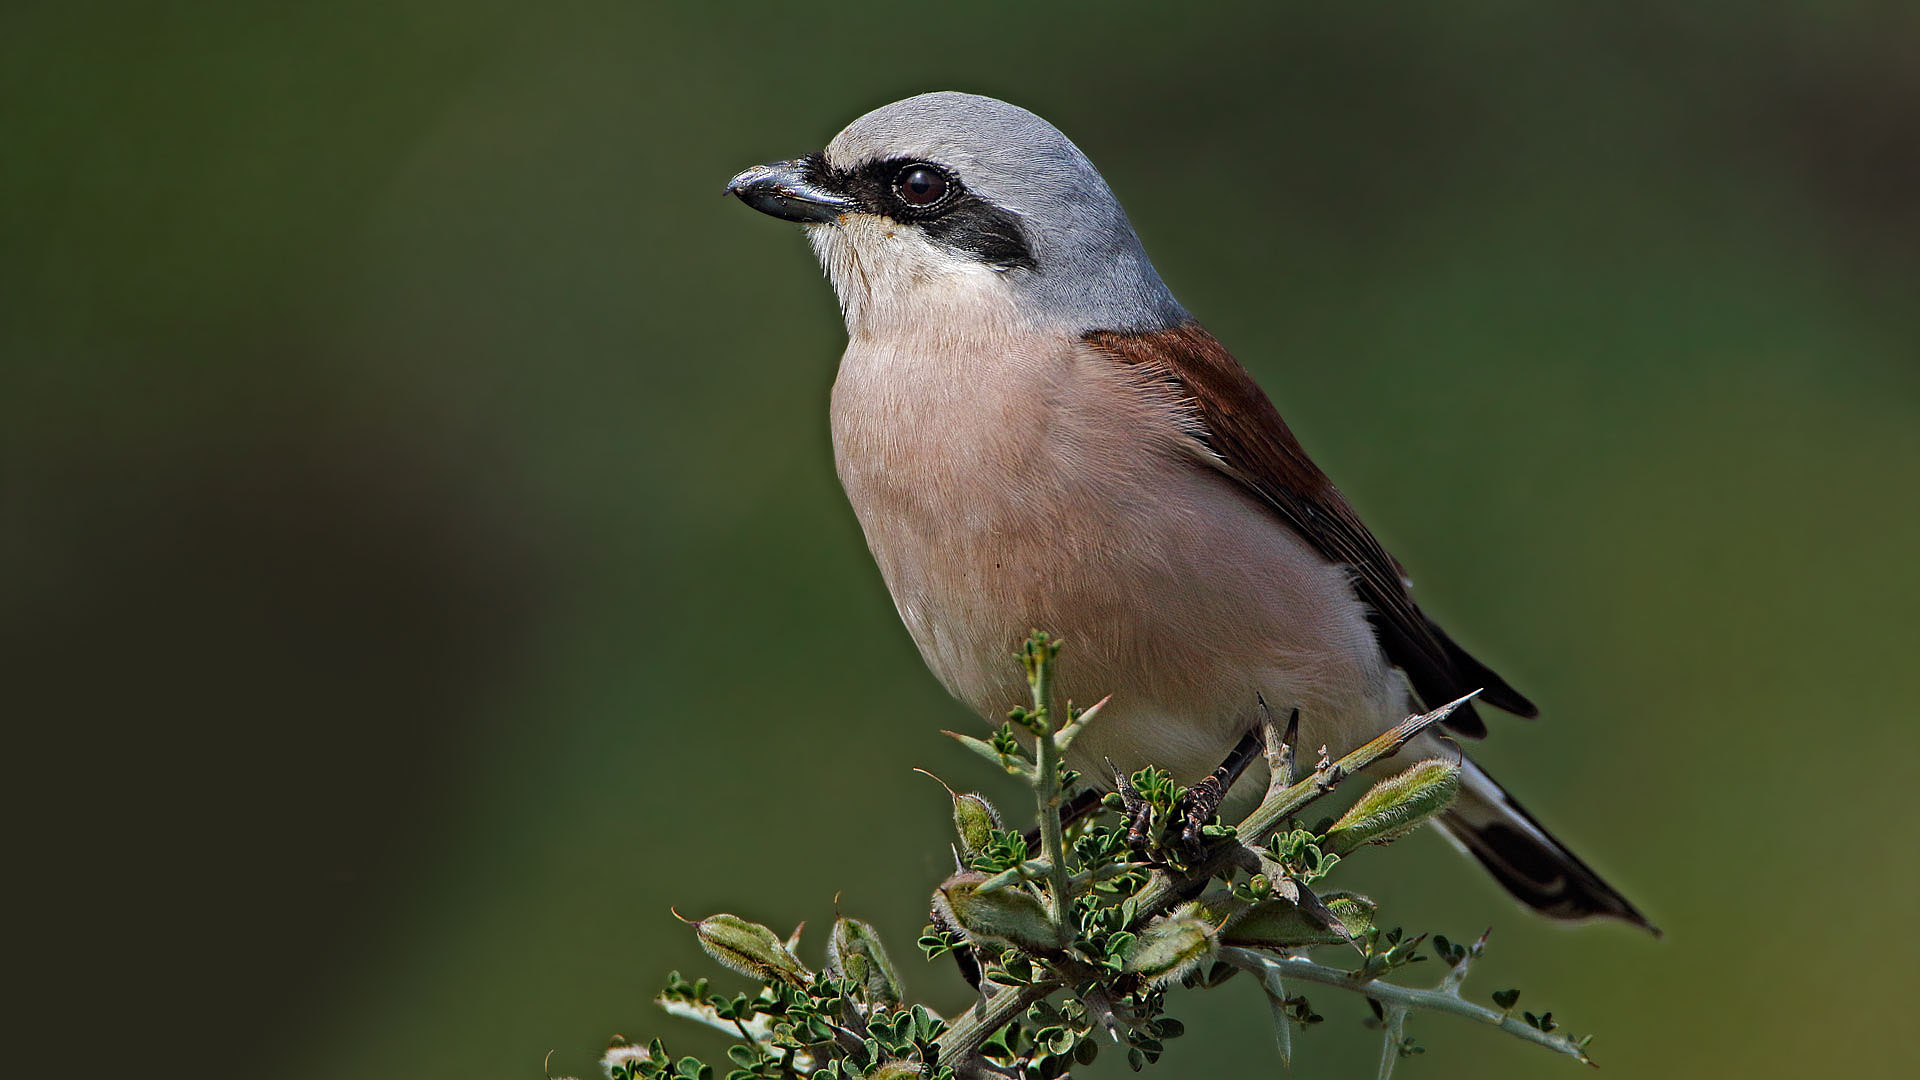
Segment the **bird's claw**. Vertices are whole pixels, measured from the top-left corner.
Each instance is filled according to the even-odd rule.
[[[1207,840],[1203,831],[1217,812],[1225,797],[1226,785],[1216,773],[1186,790],[1175,805],[1170,828],[1177,833],[1180,852],[1190,863],[1196,861],[1204,852]]]
[[[1123,772],[1109,761],[1108,765],[1113,777],[1114,787],[1122,802],[1121,812],[1128,825],[1127,843],[1130,850],[1145,861],[1154,838],[1152,827],[1152,807],[1137,791]]]

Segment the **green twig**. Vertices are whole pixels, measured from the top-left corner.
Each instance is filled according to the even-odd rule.
[[[1222,960],[1258,974],[1305,980],[1349,991],[1379,1001],[1386,1010],[1421,1010],[1446,1013],[1493,1026],[1506,1033],[1593,1065],[1580,1042],[1564,1035],[1543,1031],[1505,1014],[1466,1000],[1454,989],[1424,989],[1353,977],[1351,972],[1297,956],[1273,956],[1229,945],[1221,950]]]
[[[1016,988],[1004,988],[989,998],[984,998],[948,1025],[935,1041],[940,1063],[951,1065],[962,1075],[966,1075],[966,1065],[974,1059],[982,1046],[1015,1017],[1059,988],[1059,983],[1047,981]]]
[[[1343,779],[1395,753],[1415,737],[1444,720],[1450,713],[1479,694],[1475,692],[1430,712],[1411,717],[1329,765],[1268,796],[1234,831],[1244,844],[1257,844],[1284,820],[1328,792]],[[1158,870],[1140,892],[1138,909],[1140,921],[1165,911],[1196,883],[1208,880],[1240,855],[1240,845],[1228,844],[1185,874]]]
[[[1069,877],[1060,812],[1063,803],[1061,779],[1061,752],[1056,740],[1056,730],[1066,725],[1056,724],[1050,672],[1060,644],[1036,633],[1024,646],[1034,707],[1038,768],[1033,784],[1038,808],[1038,821],[1044,856],[1049,864],[1055,920],[1064,940],[1071,941],[1074,933]]]

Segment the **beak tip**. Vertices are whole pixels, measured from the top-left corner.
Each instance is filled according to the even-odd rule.
[[[843,194],[820,187],[806,176],[802,161],[782,161],[750,167],[734,176],[723,189],[723,195],[733,195],[752,208],[781,219],[804,223],[813,223],[837,220],[841,214],[855,208]]]
[[[770,165],[756,165],[734,175],[723,188],[722,195],[743,196],[747,188],[756,181],[768,178],[774,171]]]

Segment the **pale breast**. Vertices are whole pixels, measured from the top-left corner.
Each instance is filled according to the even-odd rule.
[[[1275,711],[1300,706],[1306,739],[1348,746],[1402,715],[1406,690],[1386,664],[1344,573],[1307,546],[1265,507],[1198,457],[1187,416],[1165,388],[1070,338],[1014,338],[990,342],[924,344],[855,341],[844,357],[833,395],[833,431],[838,471],[888,588],[924,659],[949,691],[991,720],[1025,698],[1012,653],[1031,628],[1045,629],[1067,638],[1060,676],[1064,693],[1083,705],[1113,693],[1108,711],[1076,749],[1076,765],[1086,771],[1108,756],[1128,769],[1151,761],[1192,779],[1212,768],[1256,716],[1260,697]]]

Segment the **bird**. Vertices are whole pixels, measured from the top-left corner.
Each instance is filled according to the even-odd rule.
[[[838,299],[848,339],[830,394],[834,467],[898,613],[930,671],[954,697],[994,723],[1027,689],[1012,656],[1033,628],[1049,629],[1069,643],[1054,682],[1071,701],[1109,700],[1069,749],[1068,765],[1092,777],[1154,764],[1188,785],[1208,775],[1275,710],[1297,711],[1298,745],[1345,753],[1413,713],[1478,691],[1478,702],[1531,719],[1537,706],[1456,642],[1413,601],[1408,578],[1304,449],[1248,370],[1172,296],[1104,177],[1072,140],[1032,111],[990,97],[944,90],[906,98],[859,116],[816,152],[740,171],[724,191],[769,216],[800,223]],[[1410,751],[1462,762],[1461,791],[1436,825],[1529,908],[1564,921],[1608,916],[1659,933],[1633,904],[1552,834],[1455,742],[1487,733],[1471,702]]]

